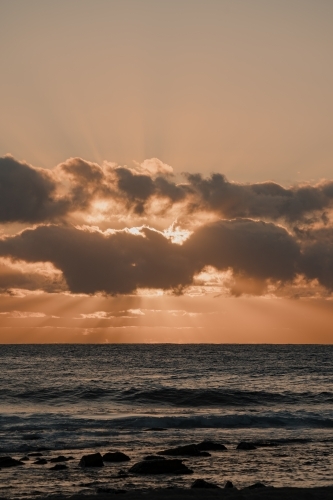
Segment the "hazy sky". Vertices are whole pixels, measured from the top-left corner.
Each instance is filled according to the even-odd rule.
[[[122,164],[156,157],[173,166],[176,171],[224,172],[230,179],[246,182],[270,179],[285,182],[330,177],[333,155],[333,64],[333,3],[329,0],[164,0],[55,0],[1,0],[0,49],[1,76],[0,87],[0,154],[8,153],[41,167],[52,167],[71,156],[79,156],[92,161],[108,160]]]
[[[0,326],[0,342],[108,341],[315,342],[333,342],[333,226],[331,219],[333,204],[333,4],[332,0],[56,0],[0,0]]]

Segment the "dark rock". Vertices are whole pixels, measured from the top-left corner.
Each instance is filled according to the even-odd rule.
[[[191,474],[194,472],[188,468],[181,460],[177,459],[169,459],[167,460],[154,460],[138,462],[129,469],[129,472],[137,474]]]
[[[258,448],[252,443],[250,442],[240,442],[237,446],[237,450],[243,450],[245,451],[254,450]]]
[[[30,460],[28,456],[25,456],[21,458],[20,461],[29,461]]]
[[[37,459],[34,463],[34,464],[39,465],[43,465],[47,464],[47,460],[44,458],[41,458]]]
[[[41,457],[44,455],[40,452],[31,452],[33,453],[28,453],[28,456],[31,457]]]
[[[103,455],[103,461],[108,462],[123,462],[132,460],[130,458],[130,457],[125,454],[121,452],[109,452]]]
[[[151,460],[165,460],[165,457],[156,455],[149,455],[144,457],[144,460],[150,461]]]
[[[121,478],[125,478],[129,477],[129,476],[126,471],[125,471],[121,469],[121,470],[118,471],[117,477]]]
[[[168,449],[157,453],[159,454],[157,455],[178,456],[204,456],[208,457],[211,456],[208,452],[202,451],[199,449],[197,445],[193,444],[189,445],[181,446],[171,449]]]
[[[210,483],[202,479],[196,479],[191,486],[191,488],[196,488],[213,489],[219,489],[219,486],[216,485],[212,483]]]
[[[225,484],[224,488],[230,489],[228,488],[234,488],[233,483],[231,481],[227,481]]]
[[[197,448],[202,451],[225,451],[228,449],[223,444],[217,443],[210,441],[203,441],[197,445]]]
[[[100,453],[94,453],[96,454],[91,454],[83,456],[82,457],[79,463],[82,467],[99,467],[104,465],[102,457]]]
[[[50,468],[50,470],[54,470],[56,471],[68,469],[67,465],[60,463],[57,464]]]
[[[258,482],[248,487],[248,489],[256,489],[263,488],[267,487],[262,483]]]
[[[71,459],[70,457],[68,458],[64,456],[60,456],[52,458],[50,460],[51,463],[58,463],[65,462]]]
[[[0,468],[6,468],[15,466],[24,465],[24,462],[17,460],[9,456],[3,456],[1,457],[0,458]]]

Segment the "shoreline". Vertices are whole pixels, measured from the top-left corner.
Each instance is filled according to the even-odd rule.
[[[112,497],[116,496],[125,500],[199,500],[203,499],[212,500],[218,499],[243,500],[329,500],[333,499],[333,485],[324,487],[307,487],[303,488],[297,487],[287,487],[275,488],[270,486],[256,489],[244,488],[239,490],[235,488],[229,489],[222,488],[216,489],[195,489],[169,488],[128,490],[128,491],[113,489],[103,492],[98,492],[94,494],[87,494],[81,493],[70,496],[60,495],[37,496],[39,500],[108,500]]]

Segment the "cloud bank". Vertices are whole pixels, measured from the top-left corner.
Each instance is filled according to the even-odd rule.
[[[132,294],[142,288],[166,290],[181,294],[195,284],[197,276],[208,268],[231,273],[235,281],[225,284],[231,293],[266,293],[270,290],[285,289],[288,294],[295,283],[302,281],[304,287],[311,287],[315,282],[329,294],[333,291],[333,228],[330,221],[333,199],[333,181],[327,180],[315,185],[297,185],[287,188],[273,182],[243,184],[230,182],[222,174],[213,174],[207,179],[198,174],[184,174],[180,182],[176,180],[171,167],[154,158],[129,167],[106,162],[100,165],[77,158],[70,159],[51,170],[41,169],[7,156],[0,158],[0,219],[4,234],[0,240],[0,255],[8,264],[0,266],[0,290],[21,287],[32,290],[58,291],[64,289],[76,294]],[[179,242],[174,231],[155,227],[151,222],[158,219],[159,226],[175,215],[178,219]],[[101,206],[103,229],[91,223],[91,214]],[[115,228],[111,223],[116,219],[120,221],[125,217],[132,222],[130,227]],[[51,265],[50,273],[30,270],[41,265]],[[26,263],[30,272],[14,268],[16,262]],[[24,224],[19,232],[8,231],[13,223]],[[186,230],[186,236],[181,239],[181,232]],[[81,226],[74,221],[84,222]]]

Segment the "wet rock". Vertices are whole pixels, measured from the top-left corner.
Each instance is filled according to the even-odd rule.
[[[192,483],[191,488],[195,488],[214,489],[219,489],[219,486],[216,485],[208,482],[203,479],[197,479]]]
[[[126,471],[125,471],[121,469],[121,470],[118,471],[117,477],[120,478],[128,478],[129,476]]]
[[[218,443],[217,443],[210,441],[203,441],[197,445],[197,448],[202,451],[226,451],[227,449],[225,445]]]
[[[33,463],[37,465],[43,465],[47,464],[47,460],[45,458],[41,458],[39,459],[38,459],[34,462]]]
[[[149,455],[144,457],[144,460],[150,461],[151,460],[165,460],[165,457],[156,455]]]
[[[32,457],[41,457],[44,455],[40,452],[32,452],[27,454],[29,455],[27,456]]]
[[[234,487],[232,482],[228,480],[225,484],[224,488],[228,489],[233,488],[234,488]]]
[[[170,459],[166,460],[154,460],[138,462],[129,469],[129,472],[137,474],[180,474],[178,475],[187,474],[191,474],[194,472],[188,468],[181,460],[177,459]]]
[[[236,450],[241,450],[248,451],[257,449],[257,448],[253,443],[249,442],[240,442],[237,446]]]
[[[71,457],[67,457],[60,455],[62,456],[55,457],[50,459],[50,462],[53,463],[58,463],[65,462],[71,459]]]
[[[181,446],[175,448],[169,449],[159,452],[158,451],[158,455],[177,456],[203,456],[207,457],[211,456],[208,452],[200,450],[197,445],[193,444],[189,445]]]
[[[29,461],[30,460],[28,456],[25,456],[21,458],[20,461]]]
[[[56,470],[54,471],[64,470],[68,469],[67,465],[66,465],[62,463],[59,463],[50,468],[50,470]]]
[[[258,482],[256,483],[255,483],[252,485],[247,488],[249,489],[256,489],[263,488],[267,487],[262,483]]]
[[[79,463],[82,467],[100,467],[104,465],[103,460],[103,459],[100,453],[94,453],[96,454],[91,454],[83,456],[82,457]]]
[[[103,461],[108,462],[123,462],[132,460],[130,458],[130,457],[125,454],[121,452],[109,452],[105,454],[104,454],[102,458],[103,458]]]
[[[4,456],[0,457],[0,468],[5,468],[17,466],[22,465],[24,465],[24,462],[17,460],[9,456]]]

